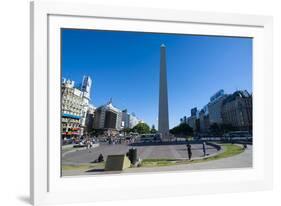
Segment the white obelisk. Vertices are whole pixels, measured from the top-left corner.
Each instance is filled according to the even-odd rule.
[[[160,78],[159,97],[159,105],[158,124],[158,132],[161,134],[161,138],[164,140],[169,140],[169,123],[168,104],[168,100],[167,81],[166,60],[166,48],[164,44],[162,44],[160,48]]]

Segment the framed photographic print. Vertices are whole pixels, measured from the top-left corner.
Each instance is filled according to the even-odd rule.
[[[273,120],[272,95],[272,17],[246,15],[118,7],[69,3],[56,3],[36,1],[31,3],[31,127],[31,199],[34,204],[60,203],[127,199],[245,191],[270,189],[272,185],[272,143],[273,135],[272,124]],[[83,192],[83,197],[75,194]]]

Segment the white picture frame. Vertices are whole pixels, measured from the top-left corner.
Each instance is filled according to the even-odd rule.
[[[142,8],[116,7],[78,3],[57,3],[45,1],[36,1],[31,3],[31,132],[31,153],[30,158],[31,162],[30,175],[31,179],[30,186],[31,201],[35,205],[54,203],[89,202],[99,201],[174,196],[180,196],[192,194],[205,194],[227,192],[239,192],[271,189],[273,182],[273,151],[273,100],[272,21],[272,17],[264,16],[218,13],[184,11]],[[135,174],[60,178],[60,140],[53,137],[59,137],[60,119],[60,102],[56,101],[60,91],[60,70],[59,66],[60,60],[60,40],[58,35],[58,30],[63,27],[80,28],[91,28],[95,26],[104,29],[131,31],[141,31],[176,32],[207,35],[248,36],[255,38],[253,49],[254,56],[253,81],[254,106],[253,113],[254,152],[253,153],[254,165],[252,169],[239,169],[177,172],[165,173]],[[84,196],[74,195],[81,192]]]

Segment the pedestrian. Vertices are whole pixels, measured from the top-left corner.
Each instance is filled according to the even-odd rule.
[[[102,154],[100,154],[98,158],[98,162],[103,162],[104,160],[104,158]]]
[[[243,147],[244,150],[247,149],[247,144],[245,143],[244,142]]]
[[[191,146],[189,143],[185,146],[187,146],[187,151],[189,160],[191,160],[192,155]]]
[[[86,140],[86,145],[88,152],[91,152],[90,147],[91,149],[91,143],[89,139]]]
[[[205,157],[206,155],[206,144],[204,140],[202,144],[202,147],[203,151]]]

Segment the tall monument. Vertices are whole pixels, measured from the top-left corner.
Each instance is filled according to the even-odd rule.
[[[159,105],[158,124],[158,131],[161,135],[162,140],[169,140],[169,123],[168,104],[168,100],[167,81],[166,60],[166,47],[163,43],[160,48],[160,77],[159,96]]]

